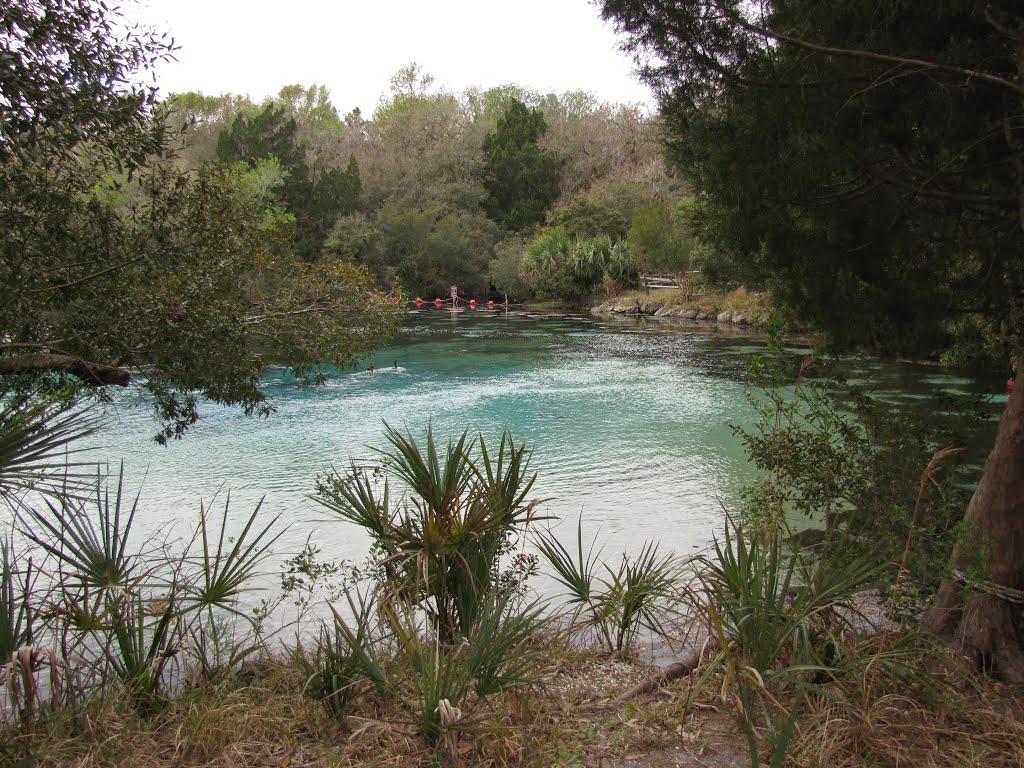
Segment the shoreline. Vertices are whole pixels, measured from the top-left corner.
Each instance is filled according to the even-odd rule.
[[[733,325],[759,331],[764,325],[769,313],[758,309],[750,310],[725,308],[717,312],[714,307],[696,306],[693,301],[688,304],[676,304],[664,300],[631,298],[633,299],[612,299],[590,308],[590,314],[601,316],[616,316],[675,319],[696,321],[710,325]]]

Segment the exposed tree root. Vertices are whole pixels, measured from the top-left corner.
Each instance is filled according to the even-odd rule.
[[[664,668],[658,673],[641,682],[611,701],[586,704],[577,707],[575,711],[582,714],[612,711],[616,710],[635,697],[654,692],[670,681],[691,674],[699,665],[702,655],[700,651],[694,651],[681,661],[672,663]]]

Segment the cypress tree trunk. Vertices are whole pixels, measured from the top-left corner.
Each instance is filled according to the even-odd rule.
[[[967,539],[954,549],[952,560],[955,569],[965,569],[979,543],[984,556],[984,576],[993,585],[1024,591],[1024,381],[1019,381],[1015,387],[1000,422],[994,446],[987,460],[982,477],[969,505],[965,519],[969,526]],[[1024,683],[1024,606],[1014,597],[961,588],[958,582],[951,579],[943,582],[933,605],[924,618],[923,625],[926,630],[952,640],[955,646],[973,657],[980,667],[991,671],[1009,682]]]

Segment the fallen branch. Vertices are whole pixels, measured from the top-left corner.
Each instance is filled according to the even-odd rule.
[[[699,650],[695,650],[681,661],[672,663],[664,668],[658,673],[641,682],[611,701],[585,704],[575,709],[577,713],[592,713],[614,711],[635,697],[654,692],[672,680],[689,675],[699,666],[702,655]]]
[[[1020,590],[988,581],[980,581],[968,578],[964,572],[955,569],[951,575],[953,580],[978,592],[987,594],[1011,603],[1024,604],[1024,590]]]

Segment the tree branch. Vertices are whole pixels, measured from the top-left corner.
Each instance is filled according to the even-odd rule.
[[[291,310],[274,312],[270,312],[260,315],[255,315],[246,317],[243,322],[245,326],[257,325],[269,319],[278,319],[314,313],[321,313],[331,309],[330,304],[321,299],[317,299],[307,306],[303,308]]]
[[[97,386],[113,385],[126,387],[130,381],[130,374],[128,370],[119,367],[89,362],[71,355],[47,353],[33,353],[0,358],[0,375],[11,375],[52,372],[61,372],[73,375],[87,383]]]
[[[932,61],[875,52],[861,49],[841,48],[816,44],[809,41],[773,31],[748,21],[739,14],[723,9],[737,25],[747,31],[776,41],[821,54],[866,60],[903,66],[916,67],[926,70],[943,72],[960,76],[969,80],[976,80],[1009,91],[1018,97],[1024,97],[1024,84],[983,71],[955,66]]]
[[[667,666],[652,676],[642,681],[619,696],[609,701],[583,704],[575,709],[576,713],[592,713],[612,711],[617,710],[630,700],[638,696],[654,692],[672,680],[689,675],[699,666],[702,656],[702,651],[696,649],[681,661],[675,662]]]

